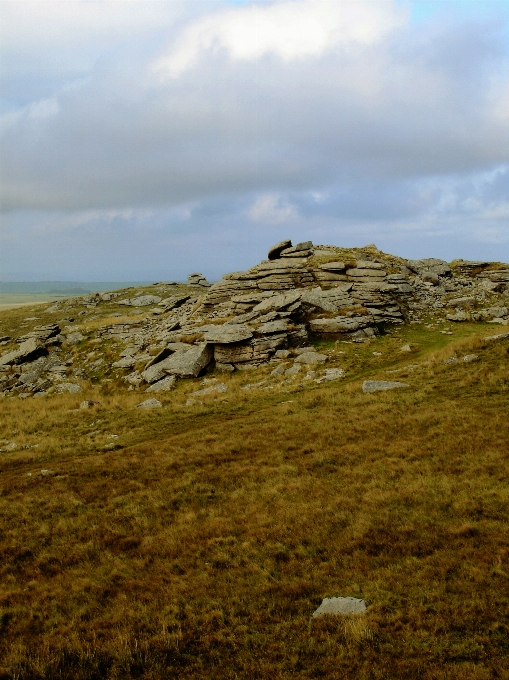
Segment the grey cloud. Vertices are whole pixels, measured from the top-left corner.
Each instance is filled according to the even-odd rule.
[[[177,78],[159,79],[150,66],[175,43],[191,18],[211,11],[211,4],[184,3],[180,15],[152,14],[138,30],[131,24],[75,45],[68,36],[39,67],[29,65],[43,48],[27,39],[20,54],[8,44],[9,64],[22,75],[7,80],[0,131],[2,226],[2,271],[55,271],[65,277],[120,278],[184,278],[188,261],[213,279],[232,267],[248,266],[265,255],[267,243],[286,237],[359,246],[368,241],[411,257],[427,255],[489,257],[509,248],[509,82],[507,20],[411,25],[393,30],[377,42],[354,49],[333,46],[320,55],[286,61],[270,52],[253,61],[233,59],[226,49],[210,50]],[[62,55],[69,55],[67,72]]]

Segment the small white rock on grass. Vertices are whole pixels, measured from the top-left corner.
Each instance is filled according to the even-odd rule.
[[[316,618],[321,616],[328,615],[364,614],[367,609],[367,603],[362,599],[351,597],[331,597],[329,598],[324,598],[319,607],[313,612],[312,616]]]

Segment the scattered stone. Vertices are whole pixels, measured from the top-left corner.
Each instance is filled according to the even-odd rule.
[[[384,391],[398,388],[409,387],[409,384],[400,382],[395,382],[375,380],[367,380],[363,382],[362,388],[363,392],[368,393],[379,391]]]
[[[153,392],[168,391],[172,389],[175,385],[176,381],[176,377],[174,375],[170,375],[154,383],[147,388],[144,392]]]
[[[330,369],[326,369],[323,375],[319,378],[314,381],[319,384],[327,382],[338,379],[344,377],[345,373],[344,369],[335,368]]]
[[[152,305],[157,304],[161,301],[161,297],[152,295],[142,295],[140,296],[126,299],[118,301],[118,304],[121,305],[140,307]]]
[[[324,598],[318,608],[313,612],[312,616],[316,618],[326,615],[337,615],[364,614],[367,609],[367,604],[365,600],[352,597],[331,597],[329,598]]]
[[[228,386],[223,383],[219,383],[210,386],[201,390],[196,391],[192,393],[191,392],[192,396],[204,396],[217,393],[222,393],[228,391]]]
[[[289,357],[290,355],[290,351],[288,350],[277,350],[274,355],[275,358],[278,359],[285,359]]]
[[[262,380],[262,381],[255,383],[246,384],[246,385],[241,387],[240,389],[245,390],[249,390],[259,388],[265,385],[266,384],[266,380]]]
[[[297,374],[301,369],[302,368],[300,364],[296,363],[293,366],[283,372],[287,376],[291,376]]]
[[[65,393],[74,394],[83,390],[78,384],[72,383],[61,383],[56,386],[54,390],[56,394],[61,394]]]
[[[18,445],[14,442],[9,442],[1,448],[0,447],[0,452],[12,452],[18,449]]]
[[[272,376],[279,376],[284,374],[285,373],[285,369],[283,365],[280,365],[276,367],[271,373]]]
[[[462,361],[467,363],[478,360],[478,355],[474,354],[469,354],[462,357]]]
[[[454,314],[447,314],[446,316],[447,320],[457,322],[465,322],[471,320],[471,315],[467,312],[463,311],[459,311]]]
[[[149,408],[147,409],[156,408],[160,408],[162,407],[162,403],[156,399],[154,398],[150,398],[138,404],[137,404],[135,408]]]
[[[464,297],[460,298],[452,299],[447,302],[448,307],[462,308],[466,308],[472,306],[475,302],[475,298],[471,297]]]
[[[215,368],[220,371],[223,372],[233,372],[235,371],[235,367],[233,364],[227,363],[216,362],[215,364]]]
[[[112,364],[112,368],[130,368],[134,367],[137,362],[135,358],[131,356],[127,356],[117,361]]]
[[[100,402],[98,402],[91,400],[85,400],[80,403],[80,409],[89,409],[100,404]]]
[[[79,332],[71,332],[65,336],[65,343],[68,344],[77,344],[86,338],[86,337]]]
[[[49,476],[55,476],[57,473],[54,471],[50,469],[42,469],[40,472],[42,476],[46,477]]]
[[[486,341],[496,341],[504,339],[509,338],[509,332],[505,333],[503,333],[490,336],[487,336],[483,339]]]
[[[316,352],[316,349],[312,346],[309,346],[305,347],[300,347],[295,349],[294,352],[295,355],[298,356],[305,353]]]
[[[412,352],[413,350],[413,348],[411,344],[410,343],[401,347],[401,352]]]
[[[453,356],[444,360],[444,364],[446,365],[450,365],[458,362],[458,361],[457,357]]]
[[[328,356],[324,354],[317,353],[315,350],[311,352],[305,352],[298,355],[295,359],[295,363],[314,364],[318,364],[326,362],[328,360]]]

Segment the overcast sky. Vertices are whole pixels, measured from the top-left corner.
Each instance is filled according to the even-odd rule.
[[[0,0],[0,153],[1,187],[0,278],[7,280],[99,280],[182,279],[193,270],[215,279],[225,272],[248,267],[265,257],[269,245],[283,238],[349,246],[375,245],[402,256],[509,260],[509,1],[282,0],[254,2],[207,0],[98,0]]]

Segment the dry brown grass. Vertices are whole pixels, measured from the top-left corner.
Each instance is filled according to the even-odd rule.
[[[269,371],[217,376],[230,387],[227,393],[190,408],[184,405],[196,382],[181,382],[177,390],[161,397],[165,408],[146,412],[132,408],[146,396],[118,390],[115,384],[87,388],[81,395],[1,402],[0,438],[32,447],[0,455],[1,495],[0,677],[5,679],[194,678],[285,678],[475,680],[508,677],[509,538],[507,534],[509,438],[508,341],[487,344],[480,336],[452,338],[409,327],[368,347],[321,342],[331,354],[331,364],[347,367],[349,379],[327,385],[243,391],[241,385],[267,378]],[[366,616],[309,618],[324,596],[363,596],[371,605]],[[364,377],[388,378],[387,370],[398,370],[412,388],[388,393],[363,394],[359,388]],[[444,366],[444,357],[477,353],[479,362]],[[74,411],[83,397],[102,402],[89,411]],[[397,349],[408,340],[419,349],[408,358]],[[55,476],[41,476],[40,469],[53,469]],[[475,327],[464,327],[460,333],[475,333]]]

